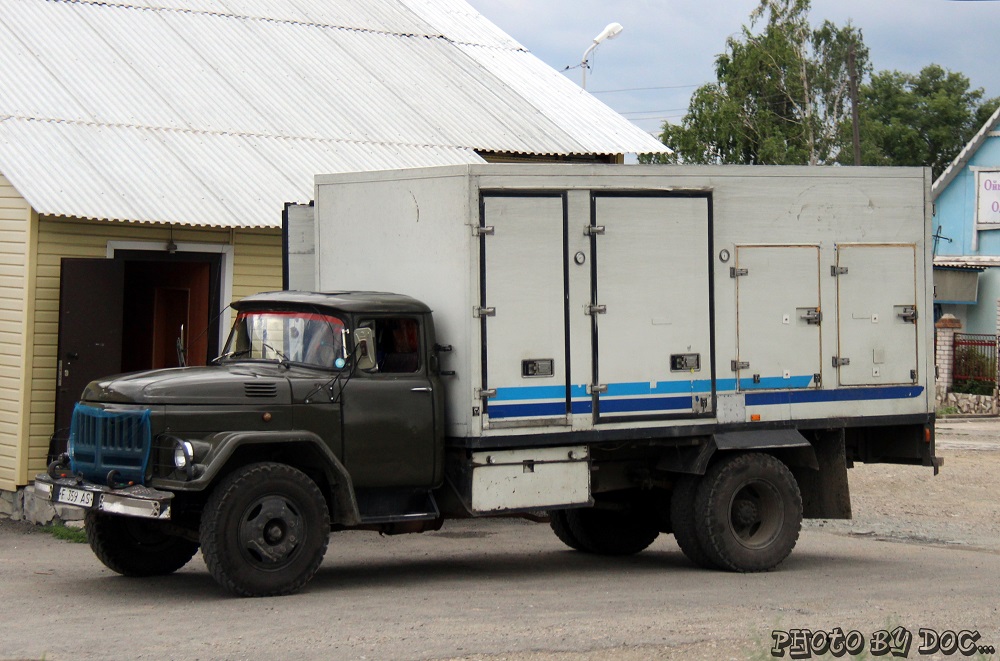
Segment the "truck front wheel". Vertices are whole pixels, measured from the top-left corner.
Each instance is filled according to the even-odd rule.
[[[329,511],[321,491],[309,477],[293,467],[275,463],[259,463],[242,467],[222,480],[210,497],[203,512],[200,535],[203,556],[210,572],[219,584],[234,594],[253,597],[289,594],[303,587],[314,575],[320,566],[328,544],[330,532]]]
[[[92,510],[87,512],[85,519],[86,538],[91,548],[100,561],[110,569],[125,576],[136,577],[145,577],[171,574],[184,566],[198,551],[198,543],[183,538],[167,534],[161,522],[138,518],[105,514]]]
[[[766,571],[775,567],[789,555],[797,541],[802,519],[802,501],[798,486],[787,466],[773,456],[760,453],[745,453],[725,457],[709,469],[698,485],[694,503],[698,541],[708,560],[719,567],[740,572]]]

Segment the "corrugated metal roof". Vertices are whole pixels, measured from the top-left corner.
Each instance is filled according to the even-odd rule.
[[[665,151],[665,147],[532,55],[461,0],[54,0],[3,0],[0,7],[0,169],[38,213],[149,222],[257,227],[278,225],[283,202],[308,200],[317,173],[482,162],[475,151],[568,155]]]
[[[975,270],[983,271],[988,268],[1000,266],[1000,256],[936,256],[933,261],[933,267]]]

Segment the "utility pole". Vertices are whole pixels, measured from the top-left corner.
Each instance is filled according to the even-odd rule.
[[[851,102],[852,106],[853,145],[854,157],[854,166],[861,166],[860,136],[859,115],[858,84],[856,66],[856,59],[855,44],[851,43],[849,47],[848,56],[849,78]]]

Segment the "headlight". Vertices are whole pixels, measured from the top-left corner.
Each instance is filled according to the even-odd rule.
[[[186,470],[192,465],[193,459],[193,446],[189,441],[175,440],[174,457],[174,464],[177,469],[182,470]]]

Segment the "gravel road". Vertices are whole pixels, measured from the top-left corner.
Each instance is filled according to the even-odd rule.
[[[697,570],[683,557],[671,536],[664,536],[647,551],[632,558],[608,559],[568,551],[545,526],[517,520],[448,523],[440,532],[387,538],[371,533],[335,533],[321,571],[303,593],[277,599],[235,599],[225,596],[210,578],[200,556],[173,577],[125,580],[104,568],[85,545],[62,542],[31,526],[0,521],[0,660],[86,661],[111,659],[368,659],[494,661],[636,661],[648,659],[768,659],[773,630],[858,630],[868,639],[877,630],[903,626],[916,637],[920,628],[979,631],[982,643],[1000,647],[1000,498],[1000,420],[949,420],[939,422],[938,448],[946,463],[936,478],[928,468],[862,464],[850,471],[854,521],[808,521],[793,554],[777,571],[748,575]],[[917,654],[918,637],[907,658],[966,658]],[[982,654],[972,658],[1000,660],[1000,654]]]

